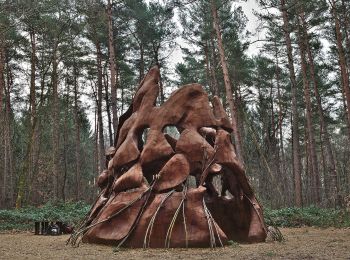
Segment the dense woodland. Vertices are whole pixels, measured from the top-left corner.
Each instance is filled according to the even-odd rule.
[[[200,82],[211,96],[217,95],[221,98],[233,125],[232,141],[263,206],[275,207],[316,205],[322,207],[341,207],[345,196],[350,195],[350,1],[343,0],[258,0],[254,16],[258,17],[257,31],[250,32],[246,29],[248,20],[241,7],[254,1],[208,0],[159,1],[131,0],[20,0],[14,1],[0,0],[0,207],[18,207],[41,204],[49,200],[75,201],[80,200],[92,201],[96,195],[95,178],[105,166],[105,149],[113,144],[119,116],[125,112],[140,81],[151,66],[158,65],[162,73],[159,103],[164,102],[171,92],[184,84]],[[174,65],[174,51],[181,47],[183,61]],[[248,51],[258,49],[253,56]]]

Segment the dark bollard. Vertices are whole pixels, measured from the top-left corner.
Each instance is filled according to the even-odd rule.
[[[63,226],[63,222],[59,221],[57,222],[56,223],[57,227],[58,225],[59,231],[59,235],[63,234],[64,227]]]
[[[48,228],[49,226],[49,222],[45,221],[46,222],[42,222],[42,235],[47,235]]]
[[[35,222],[35,235],[40,235],[40,222]]]

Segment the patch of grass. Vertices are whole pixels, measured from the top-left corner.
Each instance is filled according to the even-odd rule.
[[[335,227],[339,228],[346,227],[350,227],[350,214],[343,210],[327,209],[310,206],[312,207],[300,208],[285,208],[273,210],[269,209],[264,209],[264,215],[267,225],[270,225],[282,227],[297,227],[304,226],[327,227]]]
[[[86,215],[89,210],[91,206],[83,202],[70,202],[66,203],[60,202],[57,203],[49,202],[39,207],[27,207],[19,209],[0,210],[0,231],[11,230],[32,230],[34,226],[33,222],[38,221],[62,221],[67,223],[74,224],[78,222]]]
[[[277,255],[275,252],[271,251],[268,251],[263,254],[268,257],[273,257]]]
[[[239,247],[239,243],[232,240],[228,240],[230,241],[227,241],[227,244],[232,247]]]

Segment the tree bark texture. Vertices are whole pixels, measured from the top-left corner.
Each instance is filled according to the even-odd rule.
[[[115,55],[114,42],[113,31],[112,10],[112,0],[108,0],[107,10],[108,24],[108,35],[109,57],[109,61],[110,69],[111,77],[110,75],[111,87],[111,103],[113,119],[113,125],[114,135],[117,133],[118,125],[117,102],[117,87],[116,66]],[[113,135],[113,141],[115,137]]]
[[[343,89],[345,96],[347,108],[347,113],[348,125],[350,126],[350,93],[349,78],[349,74],[346,62],[345,54],[343,45],[342,40],[343,42],[343,38],[341,30],[340,23],[338,15],[336,8],[336,1],[332,0],[331,11],[334,21],[336,35],[336,39],[338,56],[338,60],[340,68],[341,77],[341,81]],[[350,127],[349,127],[348,131],[349,137],[350,139]]]
[[[108,122],[109,143],[110,146],[113,146],[114,142],[113,140],[114,140],[112,128],[112,119],[110,111],[110,100],[108,92],[108,77],[107,73],[104,73],[103,78],[104,79],[103,82],[105,92],[105,96],[106,110]]]
[[[99,172],[102,172],[105,166],[105,152],[103,124],[102,110],[103,92],[102,71],[102,57],[100,43],[97,39],[96,42],[96,51],[97,73],[97,79],[98,77],[97,86],[97,104],[98,130],[98,134],[99,152],[98,150],[99,158]]]
[[[211,8],[213,20],[213,24],[216,34],[222,69],[223,71],[225,87],[226,91],[227,101],[229,105],[231,116],[234,137],[236,150],[237,155],[240,161],[243,163],[243,159],[241,142],[239,128],[237,122],[237,109],[233,99],[232,86],[230,80],[229,75],[224,48],[223,46],[221,33],[219,24],[219,20],[217,10],[217,8],[215,4],[215,0],[211,0]]]
[[[218,83],[216,75],[216,69],[217,67],[215,51],[214,38],[215,37],[214,33],[211,33],[210,41],[211,49],[211,57],[210,64],[211,62],[210,70],[212,78],[213,87],[214,91],[214,94],[217,96],[219,96],[219,92]]]
[[[297,85],[294,67],[293,58],[293,52],[290,35],[289,20],[285,2],[285,0],[280,0],[281,7],[281,11],[283,19],[283,24],[284,36],[287,49],[288,65],[291,83],[292,105],[292,129],[293,159],[293,171],[294,175],[295,197],[295,204],[298,208],[302,206],[302,194],[301,171],[300,146],[299,141],[299,129],[298,131],[299,124],[297,104]]]
[[[306,108],[306,122],[307,130],[309,138],[309,142],[307,144],[309,151],[311,162],[312,184],[312,188],[311,186],[313,197],[313,202],[317,204],[320,203],[320,180],[319,175],[318,160],[316,151],[315,136],[313,124],[312,119],[312,109],[311,104],[310,85],[308,77],[306,60],[305,53],[305,49],[303,33],[299,19],[298,20],[298,42],[300,54],[301,62],[301,68],[304,90],[304,97]]]
[[[77,75],[78,75],[76,62],[74,60],[74,66],[73,70],[74,76],[74,113],[75,135],[75,161],[76,159],[75,166],[75,174],[76,192],[75,196],[77,201],[80,200],[81,194],[81,161],[80,156],[81,150],[80,129],[79,110],[78,97],[79,89]]]
[[[53,90],[52,95],[53,100],[52,117],[53,122],[52,123],[53,127],[52,142],[53,147],[52,160],[53,186],[54,198],[56,201],[59,197],[59,159],[59,109],[58,86],[58,63],[57,54],[58,50],[57,49],[58,45],[57,42],[53,50],[52,71],[52,86]]]
[[[331,190],[331,198],[334,206],[340,202],[338,199],[338,185],[336,164],[334,156],[331,145],[330,136],[328,130],[328,126],[324,116],[324,110],[322,104],[322,100],[318,90],[318,84],[316,76],[316,72],[315,68],[314,61],[309,42],[309,36],[306,23],[304,10],[302,10],[300,15],[303,27],[305,45],[308,59],[308,63],[310,67],[310,73],[311,79],[313,83],[314,94],[316,99],[317,107],[319,116],[321,132],[321,139],[324,143],[325,147],[325,162],[327,172],[326,175],[325,183],[327,182],[326,188],[328,184]],[[326,189],[326,194],[330,194],[329,193]],[[329,179],[332,182],[328,183]]]
[[[5,87],[4,71],[5,64],[5,49],[2,42],[1,42],[2,40],[0,38],[0,116],[2,115],[3,109],[4,89]]]

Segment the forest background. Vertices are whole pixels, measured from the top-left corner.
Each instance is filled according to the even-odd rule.
[[[209,0],[147,1],[141,0],[61,0],[20,0],[14,1],[0,0],[0,209],[42,204],[48,201],[93,201],[97,194],[95,179],[105,166],[105,149],[113,144],[119,116],[126,111],[138,85],[151,66],[158,65],[161,69],[161,91],[158,103],[163,103],[172,91],[185,84],[198,82],[208,91],[209,97],[220,96],[234,126],[232,137],[237,153],[256,192],[263,205],[273,208],[297,206],[344,207],[345,198],[350,194],[350,94],[349,78],[350,58],[350,2],[345,0],[254,0],[255,9],[254,14],[258,23],[256,31],[247,31],[248,18],[242,10],[253,1]]]

